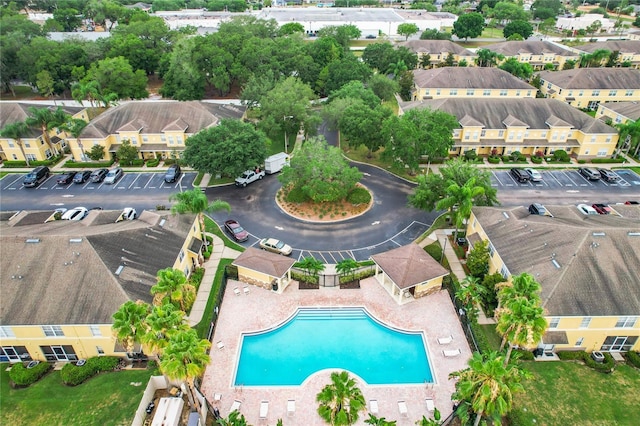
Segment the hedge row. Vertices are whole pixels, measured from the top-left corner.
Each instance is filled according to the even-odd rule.
[[[3,167],[8,168],[21,168],[43,166],[49,166],[53,165],[57,163],[58,159],[51,159],[53,160],[34,161],[30,161],[28,167],[26,161],[3,161]]]
[[[87,359],[84,365],[78,366],[72,363],[68,363],[62,368],[60,373],[63,383],[70,386],[75,386],[80,384],[101,372],[114,370],[118,365],[120,361],[120,358],[113,356],[104,356],[102,357],[94,357]]]
[[[68,160],[64,165],[64,167],[71,168],[107,168],[113,165],[114,161],[112,160],[108,161],[94,162],[78,162],[74,160]]]
[[[16,386],[23,387],[29,386],[37,381],[47,373],[52,367],[52,365],[46,362],[40,362],[40,363],[31,368],[27,368],[23,363],[18,363],[14,364],[9,372],[10,379]]]
[[[630,351],[625,354],[625,357],[627,361],[627,362],[637,368],[640,368],[640,354],[637,352]]]
[[[591,158],[591,163],[597,163],[595,164],[604,163],[622,163],[626,160],[623,158],[593,158],[592,160]]]
[[[604,362],[600,363],[596,362],[591,356],[591,354],[584,351],[561,351],[557,353],[559,359],[564,360],[579,360],[583,361],[586,365],[596,370],[601,372],[608,373],[612,372],[614,367],[615,363],[611,355],[607,352],[603,352],[604,358]]]
[[[152,160],[148,160],[146,165],[148,166],[146,167],[157,167],[159,164],[160,160],[158,159],[150,159]]]
[[[295,271],[291,271],[291,276],[294,280],[315,284],[319,284],[319,277],[317,276],[309,275]]]

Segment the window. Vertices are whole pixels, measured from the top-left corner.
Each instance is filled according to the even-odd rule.
[[[60,326],[55,326],[43,325],[42,328],[45,335],[45,336],[50,337],[62,337],[65,335],[64,334]]]
[[[485,137],[486,135],[486,130],[483,129],[481,132],[481,137]]]
[[[163,133],[163,135],[161,135],[161,140],[162,142],[166,142],[166,137]]]
[[[552,135],[552,140],[557,140],[558,138],[558,132],[553,132]]]
[[[455,138],[459,138],[460,136],[460,134],[461,130],[459,129],[454,129],[453,133],[453,137]]]
[[[181,249],[180,253],[179,254],[179,259],[181,263],[184,259],[184,249]]]
[[[41,146],[44,145],[44,140],[40,139],[39,140]]]
[[[568,93],[568,96],[573,96],[573,92],[571,89]]]
[[[507,139],[512,140],[513,140],[515,136],[515,135],[513,132],[509,132],[509,138]]]
[[[591,137],[591,141],[589,141],[593,143],[596,142],[596,135],[592,135]]]
[[[13,160],[17,160],[18,158],[16,154],[12,154]]]
[[[10,326],[0,326],[0,337],[5,338],[15,338],[15,336]]]
[[[33,154],[26,154],[26,158],[30,161],[36,161],[36,156]]]
[[[504,135],[504,130],[499,130],[498,135],[498,137],[503,137]]]
[[[467,89],[467,93],[466,91],[467,96],[474,96],[474,89]]]
[[[457,89],[451,89],[450,92],[450,96],[457,96],[458,93]]]
[[[553,84],[549,83],[547,85],[547,89],[551,89],[552,85]]]
[[[619,115],[618,115],[615,120],[616,123],[619,124],[622,122],[622,117]]]
[[[119,144],[121,141],[121,137],[118,133],[118,135],[116,135],[116,139]]]
[[[527,97],[531,97],[532,96],[532,92],[533,91],[529,90],[527,92]]]
[[[169,144],[172,145],[174,144],[174,140],[173,136],[169,136]]]
[[[524,138],[529,138],[530,132],[529,134],[529,130],[526,130],[524,133]]]
[[[542,138],[546,138],[547,136],[547,131],[543,131],[542,130],[541,135]]]
[[[581,322],[580,327],[581,328],[588,328],[590,324],[591,320],[591,317],[584,317]]]
[[[520,97],[521,96],[521,92],[522,91],[518,90],[516,92],[516,97]]]
[[[597,154],[598,157],[605,157],[609,154],[608,153],[607,149],[600,149]]]
[[[488,247],[490,255],[491,258],[494,255],[495,251],[495,249],[493,245],[491,244],[493,243],[489,243]]]
[[[441,93],[441,89],[437,89],[436,91],[436,95],[440,95]]]
[[[625,92],[625,96],[633,96],[633,90],[628,90]]]
[[[45,154],[46,158],[49,159],[53,157],[53,155],[50,149],[46,149]]]
[[[190,271],[189,267],[187,267],[189,266],[185,267],[183,271],[185,276],[188,277],[189,277]]]
[[[100,346],[96,346],[96,350],[99,356],[100,355],[104,355],[104,351],[102,347]]]
[[[500,273],[503,277],[506,281],[510,275],[510,274],[506,266],[504,264],[501,269]]]
[[[549,328],[555,329],[556,328],[557,328],[559,324],[560,318],[556,317],[552,317],[549,323]]]
[[[500,91],[500,96],[507,96],[507,91],[508,90],[504,89]]]
[[[637,319],[637,317],[633,316],[627,316],[623,317],[620,317],[617,322],[615,326],[617,328],[629,328],[633,327]]]
[[[617,90],[610,90],[609,95],[610,96],[616,96],[617,94]]]
[[[465,136],[464,138],[465,140],[469,140],[470,138],[470,134],[469,132],[465,132]]]
[[[581,337],[577,339],[575,345],[573,346],[579,347],[577,346],[582,346],[582,344],[584,340],[584,339],[585,338]]]
[[[582,97],[584,94],[584,90],[580,90],[579,92],[579,96]]]
[[[592,96],[598,96],[600,95],[600,91],[598,90],[593,90],[592,92]]]
[[[142,139],[144,143],[148,142],[148,136],[144,135],[142,138]]]
[[[517,134],[517,138],[518,140],[522,140],[523,135],[521,131],[520,130]]]
[[[10,148],[14,148],[15,147],[13,141],[14,140],[8,140],[8,144]]]
[[[491,91],[490,89],[486,89],[484,90],[483,91],[483,96],[489,96],[491,95]]]
[[[585,155],[589,155],[590,150],[589,149],[585,150],[585,154],[584,152]]]
[[[137,145],[137,139],[136,137],[132,137],[131,140],[132,145]]]
[[[92,334],[92,336],[97,337],[102,336],[102,334],[99,326],[95,325],[90,325],[89,327]]]
[[[24,143],[25,148],[30,148],[30,143],[26,141]]]
[[[612,138],[611,136],[607,136],[606,140],[605,141],[606,143],[610,143],[612,139]]]
[[[607,336],[600,350],[603,351],[629,351],[634,345],[638,338],[638,336]]]

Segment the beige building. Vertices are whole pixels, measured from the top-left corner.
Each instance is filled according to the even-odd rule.
[[[124,103],[110,109],[93,120],[89,124],[80,135],[79,143],[75,140],[69,140],[73,156],[78,160],[95,145],[103,145],[106,159],[111,159],[123,142],[127,140],[139,151],[141,158],[147,159],[179,157],[181,152],[185,149],[185,141],[189,137],[208,127],[215,126],[224,118],[240,119],[244,116],[245,108],[241,106],[194,101],[183,102],[173,101],[134,101]]]
[[[406,47],[415,53],[418,57],[418,67],[431,68],[444,64],[448,57],[451,55],[455,66],[459,65],[461,61],[465,61],[468,66],[475,66],[475,60],[477,56],[475,53],[449,40],[412,40],[403,42],[398,45]],[[429,66],[421,65],[425,60],[428,55]]]
[[[40,129],[30,128],[26,134],[20,139],[24,154],[20,148],[19,142],[11,138],[0,137],[0,159],[12,161],[42,161],[50,159],[56,155],[56,153],[63,151],[67,143],[67,134],[58,128],[54,128],[48,131],[48,135],[52,145],[51,147],[47,144],[43,133]],[[0,102],[0,129],[4,129],[7,125],[19,122],[23,122],[32,115],[28,110],[30,107],[41,108],[48,108],[54,112],[58,107],[45,104],[41,104],[14,102],[3,102]],[[78,107],[60,106],[62,110],[74,118],[81,119],[87,122],[89,121],[86,108]]]
[[[464,67],[444,67],[435,69],[421,70],[414,70],[413,100],[428,99],[453,98],[534,98],[537,90],[527,83],[500,69],[496,68],[475,67],[471,69]]]
[[[269,252],[252,247],[249,247],[236,258],[233,263],[238,269],[238,280],[242,282],[282,293],[291,281],[291,268],[296,261],[292,258]]]
[[[571,155],[579,159],[598,157],[604,158],[612,155],[618,140],[617,130],[594,118],[559,101],[550,99],[477,99],[450,98],[411,102],[401,105],[401,112],[414,108],[425,108],[438,109],[456,116],[460,126],[453,134],[454,145],[449,155],[461,155],[468,150],[476,150],[477,155],[489,155],[493,152],[502,155],[518,151],[525,155],[534,155],[540,151],[547,156],[560,149],[565,150]]]
[[[640,270],[640,206],[614,205],[619,215],[584,216],[575,206],[546,206],[552,216],[530,215],[526,207],[475,207],[468,222],[467,233],[470,241],[487,240],[490,254],[490,273],[500,272],[506,279],[525,272],[533,275],[542,287],[541,297],[549,327],[538,347],[549,353],[558,350],[576,350],[621,352],[640,349],[640,282],[637,275]]]
[[[115,222],[122,212],[92,210],[84,220],[76,222],[58,220],[44,223],[54,212],[22,212],[16,215],[4,214],[0,221],[0,335],[0,361],[16,362],[28,360],[55,361],[72,361],[100,355],[124,355],[124,351],[111,335],[112,316],[123,303],[130,300],[152,303],[151,287],[156,283],[156,271],[169,267],[180,269],[188,276],[203,261],[201,236],[198,220],[192,215],[175,215],[144,211],[137,220]]]
[[[515,58],[518,62],[530,64],[534,70],[543,70],[547,64],[551,64],[555,70],[561,70],[567,61],[574,61],[579,63],[580,57],[579,53],[573,52],[569,49],[554,43],[548,41],[532,40],[526,40],[522,41],[508,41],[487,45],[482,47],[504,56],[505,61],[511,58]]]
[[[599,104],[606,102],[624,102],[640,100],[640,74],[638,70],[623,68],[581,68],[572,70],[556,71],[543,71],[539,73],[541,86],[539,91],[547,97],[560,100],[574,107],[592,110],[597,110]]]
[[[620,124],[624,124],[630,121],[634,122],[640,119],[640,102],[609,102],[600,104],[595,117],[603,120],[610,119],[613,125]]]
[[[617,65],[628,64],[631,68],[640,69],[640,39],[634,40],[614,40],[600,41],[577,46],[572,49],[581,54],[590,54],[598,50],[607,50],[611,52],[618,52]],[[603,66],[607,63],[607,58],[603,58],[601,65]]]

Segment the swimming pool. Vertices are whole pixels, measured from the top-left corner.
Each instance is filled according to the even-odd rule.
[[[243,334],[234,382],[234,386],[283,386],[300,385],[311,375],[324,369],[344,369],[356,374],[367,383],[372,385],[391,384],[422,384],[433,381],[423,332],[406,332],[391,328],[374,319],[364,308],[300,308],[293,316],[280,326],[266,332]]]

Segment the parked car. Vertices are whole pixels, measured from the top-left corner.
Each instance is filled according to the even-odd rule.
[[[92,172],[90,178],[91,182],[97,183],[102,182],[105,178],[109,170],[104,168],[102,169],[98,169]]]
[[[610,170],[600,168],[596,170],[600,173],[602,179],[608,182],[615,182],[619,180],[620,178],[617,174]]]
[[[28,187],[35,187],[39,185],[43,182],[48,178],[50,174],[50,169],[46,166],[38,166],[32,170],[29,174],[27,174],[23,180],[23,186]]]
[[[629,201],[625,201],[625,205],[640,205],[640,202],[639,201],[635,201],[627,200]]]
[[[134,208],[128,207],[123,210],[123,212],[121,216],[122,220],[133,220],[137,218],[137,212]]]
[[[585,215],[598,215],[597,211],[592,207],[588,205],[584,204],[579,204],[577,207],[580,212]]]
[[[530,214],[537,215],[547,215],[547,211],[545,207],[541,204],[537,203],[534,203],[529,206],[528,211],[529,209]]]
[[[57,184],[62,185],[64,185],[72,183],[76,173],[75,171],[71,171],[65,173],[58,176],[56,180]]]
[[[586,178],[590,180],[599,180],[601,175],[600,174],[596,169],[590,168],[579,168],[578,170],[581,175]]]
[[[242,242],[248,240],[249,234],[237,221],[233,220],[227,220],[224,224],[225,230],[238,242]]]
[[[77,221],[84,219],[88,213],[88,209],[87,209],[83,207],[77,207],[66,211],[62,216],[62,220],[66,220]]]
[[[292,253],[292,248],[288,245],[281,241],[273,238],[265,238],[260,241],[259,245],[261,249],[288,256]]]
[[[536,170],[531,168],[524,168],[525,172],[527,172],[531,181],[537,182],[542,181],[542,174]]]
[[[592,204],[592,206],[596,211],[599,214],[609,214],[613,211],[611,207],[605,204],[599,203],[595,203],[597,204]]]
[[[109,170],[107,174],[104,179],[104,183],[107,184],[113,184],[119,180],[123,175],[123,172],[121,168],[115,168],[110,170]]]
[[[84,183],[89,179],[91,175],[91,171],[83,171],[76,173],[76,174],[73,179],[73,183],[80,184]]]
[[[528,173],[523,169],[516,168],[512,168],[510,171],[511,175],[519,182],[521,183],[525,183],[529,181],[530,177]]]
[[[171,183],[177,181],[181,174],[181,169],[179,165],[177,164],[172,164],[169,168],[165,174],[165,175],[164,179],[166,183]]]

